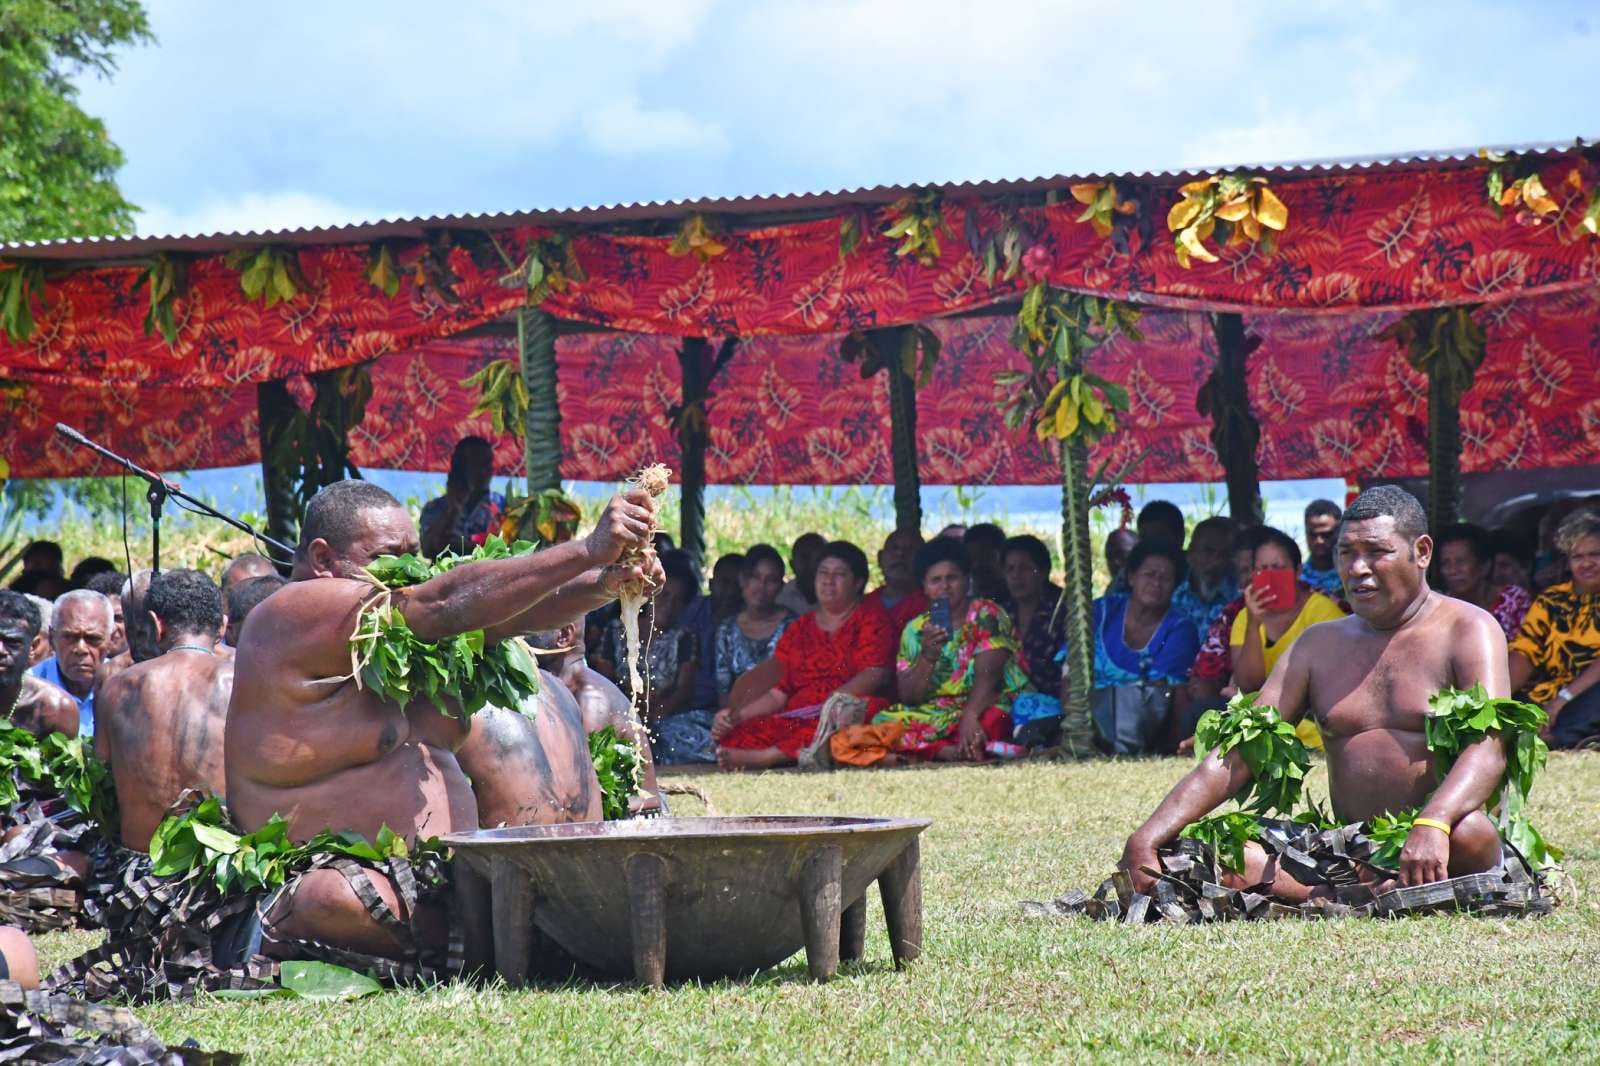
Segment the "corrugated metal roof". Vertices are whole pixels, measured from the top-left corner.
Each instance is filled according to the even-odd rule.
[[[538,210],[383,219],[332,226],[222,233],[63,238],[0,244],[0,258],[40,260],[112,260],[138,257],[160,251],[214,253],[256,244],[322,245],[423,237],[429,230],[497,230],[532,224],[594,227],[615,223],[639,223],[678,218],[690,210],[726,216],[790,216],[857,204],[882,204],[931,186],[953,196],[987,196],[1061,189],[1073,183],[1110,178],[1130,180],[1181,180],[1225,170],[1249,170],[1284,176],[1396,168],[1451,168],[1478,162],[1478,148],[1396,153],[1392,155],[1118,173],[1092,173],[1018,179],[862,187],[848,190],[657,201]],[[1518,153],[1556,154],[1573,149],[1571,143],[1549,142],[1511,146],[1498,150]]]

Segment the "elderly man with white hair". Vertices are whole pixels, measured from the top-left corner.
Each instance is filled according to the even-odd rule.
[[[50,639],[53,655],[31,668],[30,673],[62,688],[77,701],[79,712],[79,735],[86,737],[94,733],[94,695],[97,672],[112,638],[115,625],[114,614],[110,600],[100,593],[89,590],[72,590],[54,601],[50,622]]]

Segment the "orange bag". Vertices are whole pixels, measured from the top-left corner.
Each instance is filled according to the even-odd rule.
[[[831,737],[829,742],[831,755],[836,762],[861,767],[870,767],[883,759],[893,751],[894,746],[905,733],[907,727],[898,722],[849,726],[840,730]]]

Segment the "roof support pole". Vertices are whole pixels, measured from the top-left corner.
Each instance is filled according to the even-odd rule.
[[[900,326],[872,330],[867,333],[868,342],[873,344],[888,377],[891,447],[896,529],[920,531],[922,522],[920,498],[920,475],[918,463],[916,381],[905,369],[902,353],[907,344],[914,343],[910,326]]]
[[[922,471],[917,470],[917,380],[906,372],[906,361],[901,356],[901,349],[913,342],[909,327],[898,327],[882,331],[894,336],[883,339],[888,349],[883,363],[890,378],[890,454],[894,460],[894,529],[922,532]]]
[[[1262,514],[1257,457],[1260,427],[1250,408],[1247,381],[1247,359],[1253,347],[1246,333],[1242,317],[1239,313],[1215,313],[1210,316],[1216,347],[1216,358],[1211,374],[1202,388],[1199,399],[1200,412],[1210,414],[1213,422],[1210,436],[1216,455],[1223,468],[1228,494],[1230,516],[1242,525],[1255,525],[1262,521]]]
[[[1461,495],[1460,391],[1444,374],[1429,372],[1428,456],[1429,460],[1429,482],[1427,503],[1429,527],[1436,537],[1440,531],[1458,521]]]
[[[262,482],[266,511],[266,533],[285,544],[295,544],[301,511],[296,480],[298,472],[282,443],[292,431],[291,425],[299,408],[282,380],[257,383],[258,431],[262,468]]]
[[[524,429],[525,467],[530,497],[561,486],[561,459],[560,416],[557,395],[556,324],[552,316],[536,308],[524,308],[518,310],[516,321],[520,370],[529,400]]]
[[[678,545],[703,573],[706,548],[704,530],[706,473],[705,456],[709,433],[705,412],[709,391],[712,362],[709,342],[703,337],[684,338],[678,353],[681,372],[682,406],[677,418],[677,434],[680,451],[681,518]]]
[[[702,337],[685,337],[678,353],[682,390],[682,403],[673,413],[680,451],[681,519],[678,545],[703,572],[706,552],[705,531],[706,450],[709,440],[708,408],[712,383],[731,358],[737,346],[737,337],[725,337],[714,355],[708,340]]]

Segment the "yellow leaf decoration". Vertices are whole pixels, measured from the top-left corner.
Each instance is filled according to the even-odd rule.
[[[668,247],[668,253],[674,256],[682,256],[692,254],[702,263],[723,254],[728,250],[726,245],[715,240],[704,216],[697,212],[692,212],[686,216],[678,234]]]
[[[1193,260],[1217,262],[1217,257],[1204,243],[1215,236],[1223,245],[1233,246],[1256,244],[1268,257],[1276,252],[1275,234],[1287,229],[1288,207],[1268,186],[1267,178],[1229,173],[1185,183],[1179,190],[1182,198],[1169,209],[1167,224],[1174,237],[1174,252],[1181,266],[1188,268]]]
[[[882,231],[882,235],[902,241],[896,252],[897,257],[913,256],[922,266],[934,266],[941,254],[940,235],[951,236],[951,231],[942,214],[942,197],[938,190],[926,190],[914,196],[903,197],[887,209],[888,220]]]
[[[1139,208],[1135,201],[1122,199],[1113,181],[1078,183],[1069,188],[1076,201],[1086,206],[1076,221],[1089,223],[1099,237],[1107,237],[1114,231],[1114,217],[1134,215]]]

